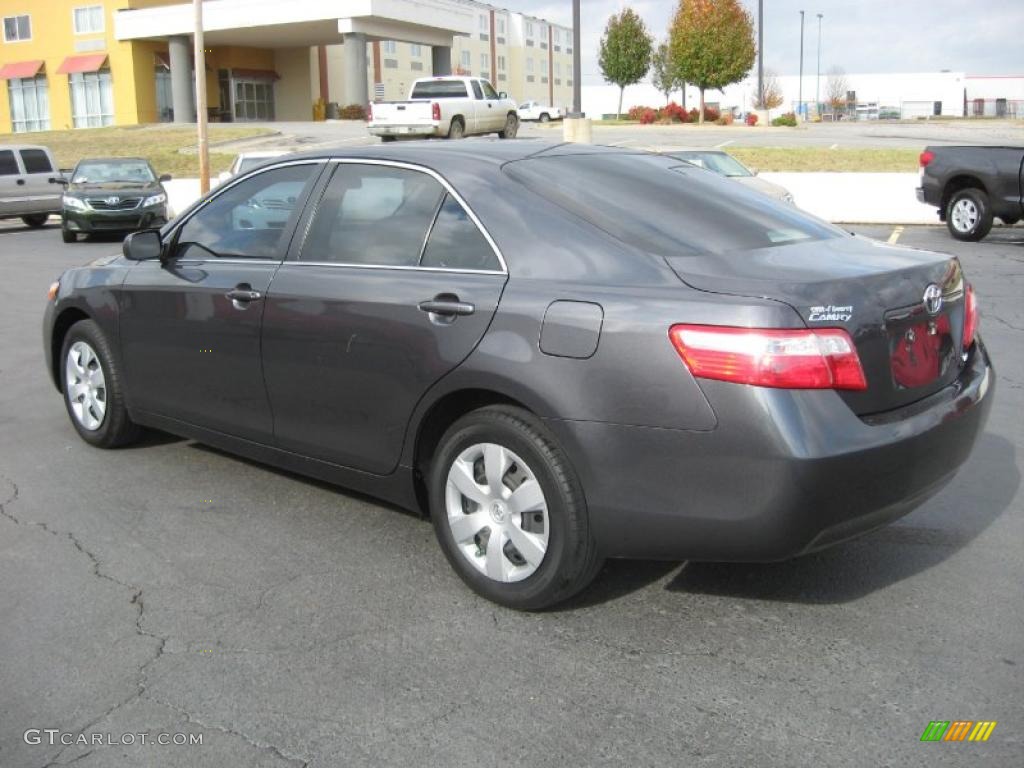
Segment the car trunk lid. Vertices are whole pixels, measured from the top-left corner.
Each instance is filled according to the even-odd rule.
[[[868,385],[865,391],[840,391],[840,395],[857,415],[868,415],[894,409],[923,398],[950,384],[957,376],[963,363],[961,352],[965,309],[963,276],[958,260],[944,255],[889,245],[858,237],[842,237],[730,253],[671,256],[666,259],[681,280],[696,289],[717,293],[772,299],[792,306],[808,328],[843,328],[855,342]]]

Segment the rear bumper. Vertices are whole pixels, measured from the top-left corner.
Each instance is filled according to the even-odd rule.
[[[994,395],[995,377],[980,341],[968,366],[956,383],[924,400],[873,420],[860,419],[832,392],[775,390],[704,381],[701,385],[719,417],[719,427],[708,433],[584,422],[548,421],[581,476],[596,540],[605,556],[730,561],[779,561],[856,536],[906,514],[943,488],[967,458],[985,423]]]
[[[371,135],[380,136],[440,136],[447,135],[447,127],[435,122],[431,124],[390,124],[370,125],[368,129]]]
[[[167,221],[166,205],[158,205],[143,209],[136,209],[121,211],[94,211],[80,212],[67,209],[62,211],[62,226],[69,231],[84,233],[113,232],[126,232],[163,226]]]

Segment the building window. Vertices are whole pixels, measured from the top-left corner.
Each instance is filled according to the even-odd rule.
[[[553,46],[553,50],[556,52],[560,52],[561,50],[561,46],[556,44],[556,45]]]
[[[489,69],[490,63],[489,54],[485,53],[481,53],[480,56],[481,69]],[[481,75],[482,77],[485,75]]]
[[[554,83],[556,85],[561,85],[561,79],[557,78],[555,78]]]
[[[423,66],[423,62],[419,61],[411,61],[410,66],[411,70],[418,71],[422,71],[424,67]]]
[[[566,53],[568,54],[572,54],[573,52],[573,51],[572,47],[567,47],[566,49]]]
[[[532,22],[526,21],[524,24],[524,28],[526,36],[531,37],[534,35],[534,27]]]
[[[502,71],[506,69],[506,60],[504,55],[498,55],[497,58],[497,70]]]
[[[49,103],[47,77],[41,74],[31,78],[9,79],[8,84],[12,128],[13,132],[39,131],[50,130]]]
[[[548,44],[547,43],[542,41],[540,44],[540,48],[545,50],[548,48]]]
[[[102,5],[77,7],[73,9],[73,24],[75,34],[83,34],[102,33],[104,30],[104,9]]]
[[[534,82],[535,80],[535,76],[531,74],[530,74],[526,76],[526,81],[530,83]]]
[[[496,24],[497,34],[504,35],[506,31],[506,22],[504,18],[499,18],[496,20]]]
[[[4,42],[13,42],[31,40],[31,24],[29,15],[10,16],[4,17]]]
[[[561,43],[561,30],[556,27],[553,31],[553,38],[555,43]]]
[[[506,40],[504,37],[500,36],[496,36],[496,43],[502,45],[506,44]]]
[[[397,43],[392,40],[382,41],[382,50],[386,53],[391,54],[395,54],[397,51]]]
[[[420,44],[410,44],[410,56],[419,58],[422,54],[422,49]]]
[[[505,81],[507,79],[505,74],[503,73],[499,73],[497,78],[499,82]]]
[[[544,39],[547,35],[547,25],[542,22],[539,26],[539,36]]]
[[[479,37],[480,40],[485,42],[489,41],[489,35],[485,33],[481,33],[480,32]]]
[[[274,87],[272,81],[247,79],[243,80],[235,78],[234,83],[234,114],[236,120],[274,120]]]
[[[489,31],[489,15],[481,15],[478,17],[479,23],[479,29],[482,31]]]
[[[486,71],[484,71],[480,73],[480,77],[484,80],[486,81],[490,81],[490,72]]]
[[[528,39],[527,41],[526,39],[526,44],[528,47],[532,47],[534,46],[534,42],[532,39]]]
[[[468,70],[471,66],[471,53],[465,50],[461,52],[461,65],[464,69]]]
[[[559,62],[555,62],[554,65],[554,71],[556,75],[557,76],[561,76],[561,63]]]
[[[109,126],[113,124],[113,99],[111,74],[108,68],[95,72],[69,74],[71,93],[73,126],[77,128]]]
[[[534,60],[531,58],[526,58],[526,71],[531,74],[534,70]]]
[[[391,69],[398,69],[398,59],[386,58],[383,60],[384,68]]]
[[[546,73],[548,70],[548,61],[545,59],[541,59],[540,62],[539,71],[542,73]]]
[[[568,63],[567,68],[567,73],[569,78],[573,78],[573,65]]]

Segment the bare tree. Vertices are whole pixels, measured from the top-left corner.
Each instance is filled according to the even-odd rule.
[[[763,76],[761,93],[756,93],[752,99],[752,105],[755,109],[766,110],[774,109],[782,105],[783,101],[783,93],[776,74],[770,70],[765,70]]]
[[[849,86],[844,70],[839,67],[834,67],[829,70],[827,77],[826,94],[827,103],[831,106],[833,113],[844,111],[847,104],[847,97]]]

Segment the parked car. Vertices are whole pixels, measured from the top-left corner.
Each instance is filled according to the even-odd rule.
[[[160,226],[167,222],[167,194],[161,183],[172,178],[167,174],[158,177],[146,159],[126,157],[83,159],[75,166],[61,200],[62,236],[65,243],[74,243],[79,235],[97,232],[126,232]]]
[[[408,101],[376,102],[371,104],[368,117],[370,134],[380,136],[383,142],[392,141],[399,137],[443,137],[458,139],[470,135],[495,133],[501,138],[515,138],[519,123],[514,102],[503,92],[498,93],[487,80],[471,77],[431,77],[414,80]]]
[[[952,146],[929,146],[919,155],[920,185],[916,191],[917,199],[938,209],[939,219],[945,222],[951,235],[958,240],[975,241],[983,239],[990,231],[996,216],[1006,225],[1013,225],[1024,216],[1024,147]]]
[[[784,187],[759,177],[756,170],[749,169],[725,151],[712,149],[694,149],[665,152],[668,156],[676,158],[734,180],[749,188],[773,198],[789,203],[794,203],[793,195]]]
[[[217,178],[217,183],[221,183],[233,177],[246,172],[270,160],[281,156],[288,153],[283,150],[263,150],[239,153],[235,158],[228,170],[220,173]]]
[[[53,181],[62,179],[56,162],[49,148],[35,145],[9,145],[0,145],[0,219],[20,218],[27,226],[36,228],[44,225],[51,214],[61,213],[61,191],[59,186],[54,186]]]
[[[996,382],[978,329],[977,301],[956,257],[865,240],[708,172],[653,154],[590,146],[490,141],[442,145],[420,142],[299,154],[217,189],[162,229],[134,233],[123,243],[123,255],[65,271],[52,287],[44,318],[44,356],[74,428],[87,443],[107,448],[129,443],[148,425],[429,513],[448,562],[470,587],[491,600],[523,610],[552,605],[585,587],[606,557],[747,561],[777,561],[839,542],[902,516],[941,489],[966,460],[991,408]],[[262,198],[295,199],[286,221],[244,226],[238,212]]]
[[[544,123],[554,120],[562,119],[563,115],[560,108],[541,104],[542,103],[533,100],[522,103],[518,106],[517,111],[518,116],[521,121],[536,121]]]

